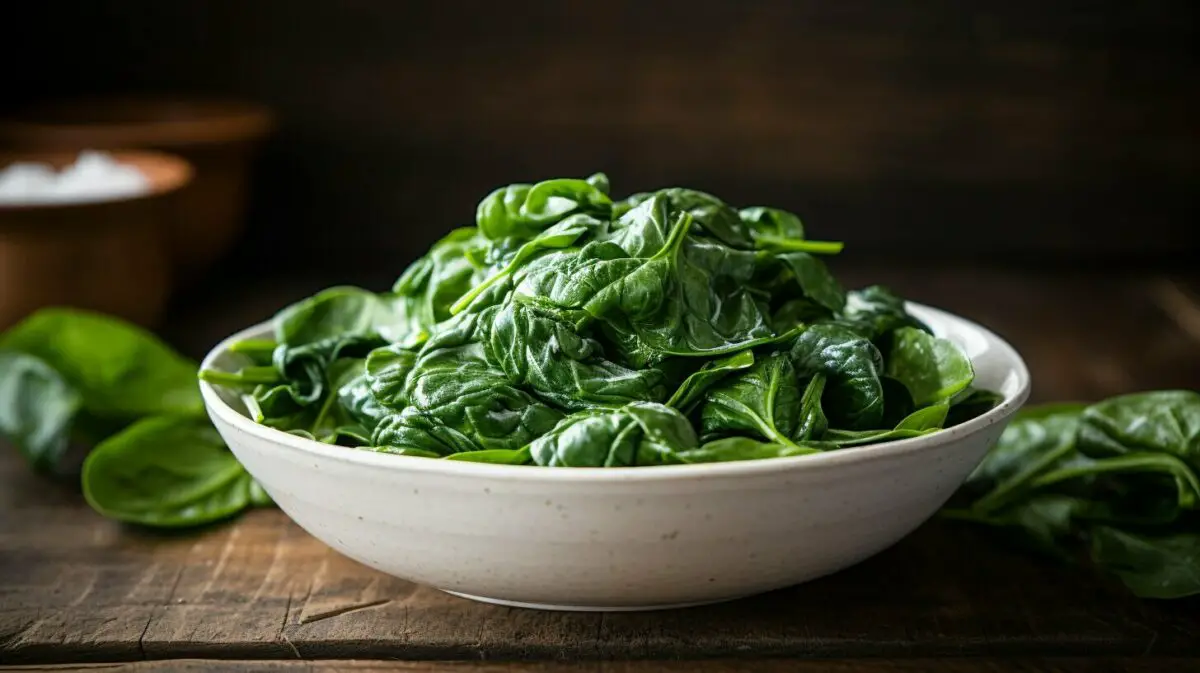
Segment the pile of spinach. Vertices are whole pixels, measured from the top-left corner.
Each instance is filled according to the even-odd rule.
[[[406,269],[388,292],[336,286],[281,310],[275,318],[273,338],[242,341],[232,348],[244,358],[240,371],[202,371],[201,378],[238,392],[256,422],[318,441],[380,452],[456,460],[572,467],[632,466],[742,460],[798,455],[918,436],[979,415],[993,406],[997,396],[970,388],[975,375],[968,357],[907,312],[902,298],[879,286],[846,292],[821,259],[842,250],[842,243],[809,240],[798,216],[768,207],[735,208],[709,193],[672,187],[614,200],[605,174],[587,177],[508,185],[487,195],[477,206],[474,226],[455,229]]]
[[[85,499],[96,510],[109,518],[152,527],[189,527],[223,519],[252,506],[272,504],[270,498],[242,467],[208,421],[196,381],[198,364],[179,355],[151,333],[123,321],[84,310],[47,307],[0,335],[0,435],[18,448],[39,474],[60,475],[66,470],[68,449],[77,446],[87,451],[80,476]]]
[[[1057,404],[1026,408],[1020,412],[942,514],[952,518],[999,527],[1034,548],[1066,561],[1082,560],[1120,580],[1135,596],[1168,599],[1200,594],[1200,393],[1180,389],[1127,394],[1091,404]]]

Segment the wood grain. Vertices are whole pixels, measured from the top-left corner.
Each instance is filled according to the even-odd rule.
[[[285,673],[1119,673],[1183,673],[1195,670],[1195,661],[1182,659],[1094,658],[1090,659],[1061,658],[1057,659],[918,659],[893,661],[881,660],[824,660],[816,661],[768,659],[754,660],[624,661],[589,662],[534,662],[514,663],[468,661],[446,662],[420,662],[341,660],[290,662],[187,660],[81,665],[74,664],[4,668],[0,670],[31,671],[46,673],[189,673],[240,672]]]
[[[261,510],[203,531],[169,534],[140,531],[103,520],[87,508],[74,485],[33,478],[12,450],[0,455],[0,663],[50,665],[188,658],[274,661],[292,659],[393,659],[409,661],[500,661],[733,659],[738,667],[750,659],[871,659],[840,670],[1001,670],[998,660],[1055,658],[1023,670],[1057,670],[1061,657],[1087,658],[1087,670],[1126,670],[1091,658],[1145,657],[1167,671],[1182,657],[1200,657],[1200,601],[1136,601],[1102,578],[1029,555],[979,530],[935,519],[880,555],[832,576],[799,586],[717,606],[653,613],[574,614],[530,611],[478,604],[385,576],[338,555],[302,531],[277,510]],[[917,300],[964,314],[1012,340],[1035,374],[1035,400],[1092,399],[1142,388],[1200,388],[1200,344],[1189,330],[1195,279],[1130,276],[1081,277],[1053,273],[845,268],[846,283],[883,282]],[[172,324],[179,344],[194,352],[320,283],[310,280],[245,290],[234,307],[220,294]],[[966,660],[983,668],[955,668],[941,658]],[[941,663],[916,669],[903,662],[935,659]],[[592,670],[641,670],[596,662]]]

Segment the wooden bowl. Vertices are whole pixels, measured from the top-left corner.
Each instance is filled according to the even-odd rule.
[[[260,145],[274,125],[273,115],[263,106],[237,101],[159,97],[127,97],[46,102],[24,108],[0,121],[0,146],[29,150],[77,151],[85,149],[112,150],[145,148],[176,154],[187,160],[195,168],[195,178],[180,198],[179,217],[169,232],[170,251],[181,281],[195,276],[227,250],[242,229],[249,189],[251,165]]]
[[[172,288],[171,260],[164,232],[179,213],[178,195],[192,177],[193,168],[181,157],[150,151],[109,152],[115,161],[136,166],[147,177],[151,189],[143,194],[87,202],[25,205],[0,204],[0,330],[6,329],[39,308],[57,305],[97,310],[151,328],[157,325]],[[57,170],[77,160],[74,152],[0,153],[0,169],[18,160],[50,164]]]

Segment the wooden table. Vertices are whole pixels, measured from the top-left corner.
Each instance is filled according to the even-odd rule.
[[[102,519],[85,506],[75,486],[34,478],[11,449],[0,455],[0,663],[52,670],[175,670],[558,672],[725,671],[958,672],[1007,671],[1200,671],[1200,601],[1141,602],[1087,573],[1032,557],[979,530],[939,520],[931,521],[896,546],[852,568],[807,584],[721,605],[655,613],[574,614],[522,610],[479,604],[391,578],[344,558],[309,536],[277,510],[262,510],[201,532],[162,534],[135,531]],[[1035,375],[1034,401],[1095,398],[1144,388],[1200,387],[1200,284],[1186,278],[1000,272],[848,270],[851,285],[883,280],[912,298],[960,312],[1000,332],[1022,352]],[[214,299],[194,305],[174,318],[166,335],[194,355],[232,329],[268,315],[271,308],[311,287],[281,283],[231,304]]]

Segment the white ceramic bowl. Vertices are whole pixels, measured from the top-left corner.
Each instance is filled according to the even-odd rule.
[[[1006,342],[978,325],[936,309],[910,304],[910,312],[965,349],[977,371],[976,385],[1002,394],[1005,400],[995,409],[962,425],[923,437],[808,456],[726,463],[625,468],[558,468],[494,465],[382,454],[318,443],[258,425],[246,416],[237,398],[202,382],[202,392],[212,421],[239,460],[295,523],[342,554],[392,575],[474,599],[515,606],[575,610],[653,609],[722,601],[797,584],[846,568],[891,546],[933,515],[972,471],[1029,394],[1029,376],[1024,362]],[[233,341],[270,334],[265,323],[229,337],[206,357],[203,367],[230,369],[239,361],[226,350]]]

